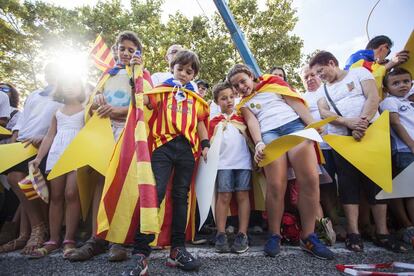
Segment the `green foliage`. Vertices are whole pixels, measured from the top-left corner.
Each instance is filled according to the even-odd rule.
[[[83,51],[88,51],[97,35],[101,33],[109,47],[114,43],[118,33],[124,30],[136,31],[144,46],[144,58],[146,66],[151,72],[168,71],[164,58],[167,48],[175,42],[198,53],[202,64],[202,69],[199,76],[212,84],[224,78],[229,68],[234,64],[242,61],[218,12],[211,19],[204,16],[188,18],[179,12],[169,16],[167,22],[162,22],[161,17],[163,0],[130,0],[130,7],[123,6],[120,0],[101,0],[94,7],[86,6],[73,9],[67,9],[38,1],[0,0],[0,80],[15,83],[21,92],[27,93],[40,86],[41,74],[44,65],[55,49],[66,49],[73,48]],[[287,68],[290,82],[296,87],[300,82],[294,72],[300,65],[302,40],[291,33],[297,21],[296,12],[291,6],[293,0],[267,0],[265,10],[258,10],[257,0],[234,0],[229,2],[230,8],[247,39],[251,49],[263,72],[276,65]],[[95,80],[99,72],[91,67],[91,79]]]

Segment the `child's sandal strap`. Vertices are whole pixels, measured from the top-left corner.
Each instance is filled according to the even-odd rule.
[[[51,245],[58,246],[58,242],[50,240],[46,242],[42,245]]]
[[[69,244],[76,244],[76,241],[74,240],[64,240],[62,244],[64,245]]]

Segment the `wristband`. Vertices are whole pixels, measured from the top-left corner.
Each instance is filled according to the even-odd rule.
[[[255,146],[255,150],[257,150],[258,146],[263,145],[265,146],[265,143],[263,141],[259,141]]]
[[[207,139],[205,139],[201,141],[201,149],[203,150],[205,147],[210,148],[210,141]]]

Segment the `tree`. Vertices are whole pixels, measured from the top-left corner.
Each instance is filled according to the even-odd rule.
[[[124,30],[131,30],[137,33],[143,44],[145,65],[151,72],[166,71],[168,66],[164,59],[167,48],[174,43],[178,43],[198,53],[202,64],[202,68],[199,77],[205,79],[212,84],[223,79],[231,66],[242,61],[218,12],[210,18],[203,16],[187,18],[179,12],[170,16],[167,22],[162,22],[161,16],[163,0],[130,0],[130,8],[123,7],[120,0],[102,0],[92,7],[87,6],[71,9],[67,9],[42,2],[11,0],[0,0],[0,78],[4,81],[9,81],[17,85],[20,91],[28,92],[40,86],[39,74],[52,50],[74,48],[84,51],[89,49],[97,34],[101,33],[109,47],[115,42],[116,34]],[[285,66],[290,80],[294,86],[299,83],[292,73],[300,65],[302,41],[299,37],[290,34],[297,22],[296,11],[291,8],[292,0],[267,0],[265,10],[258,10],[257,0],[230,0],[229,5],[236,20],[245,34],[251,49],[263,71],[275,65]],[[92,69],[91,79],[96,79],[99,72]]]

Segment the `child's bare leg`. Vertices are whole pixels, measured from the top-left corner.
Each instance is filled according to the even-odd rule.
[[[302,226],[302,238],[306,238],[314,232],[315,220],[318,214],[317,210],[320,208],[319,197],[319,177],[317,169],[317,159],[313,145],[311,142],[305,141],[288,152],[289,160],[295,172],[295,174],[300,185],[300,189],[298,207],[299,208]]]
[[[220,233],[224,233],[227,219],[228,211],[230,203],[232,197],[232,193],[228,192],[221,192],[216,194],[218,194],[216,205],[215,208],[216,216],[216,220],[217,232]]]
[[[20,205],[18,209],[20,214],[20,232],[19,237],[23,237],[28,239],[30,235],[31,231],[31,229],[29,221],[26,213],[22,207]]]
[[[410,212],[408,212],[408,216],[404,205],[404,199],[400,198],[397,199],[392,199],[388,205],[391,211],[397,219],[397,223],[401,226],[405,228],[411,226],[412,226],[412,220],[409,219]],[[408,203],[408,199],[406,202]]]
[[[50,241],[60,242],[60,233],[62,225],[63,220],[64,198],[65,184],[66,176],[64,175],[51,180],[51,199],[49,211],[49,215],[50,221],[49,219],[50,231]]]
[[[80,218],[80,202],[77,184],[76,177],[76,172],[71,172],[67,174],[66,181],[65,197],[66,207],[66,227],[65,240],[74,240],[76,232]]]
[[[283,215],[284,209],[284,196],[286,191],[287,181],[287,157],[288,156],[284,155],[279,158],[268,165],[264,168],[266,176],[266,209],[268,213],[268,218],[269,230],[272,235],[276,234],[280,235],[280,231],[281,221]]]
[[[249,192],[247,191],[240,191],[236,193],[238,206],[239,227],[239,232],[244,233],[242,234],[247,234],[247,230],[249,222],[250,211],[250,207]]]
[[[103,190],[104,182],[105,181],[104,177],[100,175],[96,184],[93,197],[92,208],[92,236],[96,235],[97,229],[97,218],[98,212]]]

